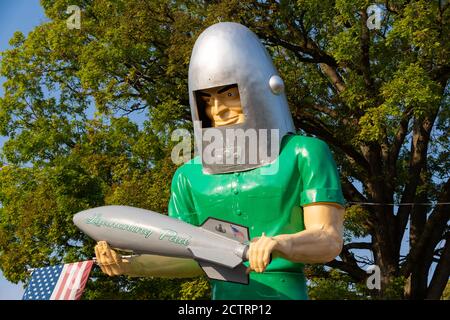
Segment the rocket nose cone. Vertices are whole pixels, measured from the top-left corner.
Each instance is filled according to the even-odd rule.
[[[78,213],[73,216],[73,221],[76,226],[81,229],[83,229],[82,227],[86,224],[86,220],[94,215],[94,211],[91,209],[87,209],[89,210],[85,210]]]

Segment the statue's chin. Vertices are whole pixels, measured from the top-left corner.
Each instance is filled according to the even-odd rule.
[[[228,119],[229,120],[222,120],[214,121],[214,127],[220,127],[222,126],[235,124],[242,123],[243,121],[243,117],[239,116],[241,115],[237,115],[233,117]]]

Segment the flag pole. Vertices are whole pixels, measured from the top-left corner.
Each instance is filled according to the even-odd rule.
[[[131,255],[125,255],[120,257],[123,258],[127,258],[125,259],[131,258],[136,256],[140,256],[138,254],[135,254]],[[28,272],[32,274],[33,271],[39,268],[27,268],[27,272]],[[100,264],[97,261],[97,259],[98,258],[94,257],[90,260],[92,260],[98,265]]]

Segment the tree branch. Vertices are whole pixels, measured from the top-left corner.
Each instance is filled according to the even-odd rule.
[[[305,104],[304,107],[313,109],[317,111],[322,112],[328,115],[334,119],[342,120],[342,124],[346,125],[356,126],[358,125],[358,121],[357,119],[353,119],[353,121],[351,121],[347,118],[342,118],[340,114],[336,111],[332,109],[322,105],[314,104]]]
[[[351,243],[346,244],[343,246],[347,249],[345,250],[356,249],[363,249],[372,250],[373,248],[371,243],[363,242],[353,242]]]
[[[344,193],[346,199],[350,199],[355,201],[356,202],[368,202],[367,198],[357,190],[353,184],[349,181],[347,177],[341,177],[343,193]]]
[[[394,6],[390,4],[389,0],[385,0],[385,6],[388,12],[393,13],[398,15],[399,14],[397,10],[398,10],[398,9],[394,7]]]
[[[431,132],[437,115],[439,110],[439,106],[431,115],[426,117],[420,123],[417,118],[413,131],[413,138],[411,144],[411,154],[408,173],[409,178],[401,198],[401,203],[409,203],[414,202],[416,191],[420,181],[420,175],[426,164],[428,147]],[[411,208],[408,206],[400,206],[398,212],[396,221],[397,237],[397,246],[399,246],[405,230]]]
[[[397,5],[392,4],[389,0],[385,0],[385,6],[386,8],[389,12],[397,14],[397,15],[401,13],[399,12],[404,9],[404,7],[410,3],[410,0],[405,1],[401,4]]]
[[[418,259],[422,259],[425,251],[430,250],[432,253],[438,242],[442,239],[442,235],[446,229],[450,216],[450,205],[437,205],[430,215],[423,232],[419,240],[411,249],[401,269],[401,274],[408,277],[413,267]],[[438,197],[438,202],[446,202],[450,197],[450,179],[448,179],[444,185]]]
[[[446,65],[444,65],[436,69],[431,72],[431,78],[435,81],[439,83],[442,87],[445,87],[450,77],[450,64]]]
[[[333,260],[325,265],[339,269],[348,273],[352,278],[358,282],[364,281],[367,277],[366,272],[359,267],[353,253],[350,252],[346,246],[344,246],[340,254],[342,261]]]
[[[283,47],[289,50],[294,53],[294,54],[298,59],[300,61],[310,63],[317,63],[321,62],[321,60],[315,57],[305,57],[304,54],[310,55],[311,56],[309,53],[304,51],[302,47],[283,40],[279,38],[272,36],[264,34],[258,34],[258,36],[262,38],[263,37],[267,40],[269,45],[278,45]]]
[[[300,45],[295,45],[287,41],[283,40],[281,36],[276,31],[272,26],[268,26],[271,30],[272,34],[269,34],[261,32],[257,33],[260,38],[265,39],[274,44],[279,45],[293,52],[298,57],[308,60],[304,62],[319,63],[319,66],[324,75],[329,79],[335,89],[340,93],[346,89],[346,85],[337,70],[338,65],[335,59],[319,48],[319,46],[309,37],[302,32],[302,28],[298,29],[301,34],[301,38],[304,39]],[[284,22],[288,25],[292,25],[291,20],[289,18]],[[312,57],[312,59],[306,58],[301,54],[306,54]]]
[[[323,73],[328,77],[331,82],[333,86],[338,92],[339,93],[343,92],[346,88],[346,86],[343,80],[339,74],[338,73],[336,69],[329,65],[324,63],[320,63],[319,65]]]
[[[366,10],[360,10],[361,18],[361,39],[360,37],[361,42],[360,46],[361,54],[361,60],[360,67],[362,72],[365,85],[372,97],[375,96],[375,90],[373,80],[371,77],[370,62],[370,58],[369,54],[370,50],[370,35],[369,30],[367,26],[367,22],[368,16]]]
[[[410,108],[403,113],[402,118],[400,122],[399,127],[389,151],[388,167],[389,176],[396,179],[397,173],[397,162],[399,153],[403,144],[405,138],[408,132],[408,127],[413,108]]]
[[[367,279],[367,273],[356,265],[350,264],[342,261],[334,260],[326,264],[327,266],[341,270],[345,272],[351,276],[356,282],[361,282]]]
[[[447,235],[446,243],[444,249],[437,266],[434,273],[428,289],[427,295],[427,299],[439,300],[447,284],[448,280],[450,276],[450,237]]]

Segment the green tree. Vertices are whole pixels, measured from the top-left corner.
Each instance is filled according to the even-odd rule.
[[[450,280],[449,280],[446,285],[443,293],[441,299],[444,300],[450,300]]]
[[[5,276],[12,281],[27,280],[27,268],[91,257],[93,243],[72,225],[72,214],[87,208],[108,204],[132,205],[166,213],[169,193],[169,182],[176,166],[170,162],[170,133],[177,127],[191,128],[187,89],[187,69],[191,50],[198,33],[217,21],[236,21],[248,26],[264,41],[286,83],[287,94],[296,126],[306,134],[318,136],[331,146],[339,166],[345,196],[349,204],[346,213],[346,243],[340,257],[324,267],[311,266],[309,270],[312,298],[440,298],[448,279],[450,270],[449,205],[421,205],[425,203],[449,203],[449,79],[450,75],[449,4],[443,1],[407,0],[376,1],[360,0],[237,1],[41,0],[49,20],[25,36],[17,32],[10,41],[12,48],[2,53],[0,75],[6,78],[0,104],[0,133],[8,137],[1,154],[5,165],[0,173],[0,266]],[[204,279],[172,281],[156,279],[107,278],[96,271],[85,298],[206,298],[209,290]],[[364,263],[378,265],[381,270],[382,290],[370,292],[365,287]],[[66,8],[74,3],[82,9],[80,30],[66,28]],[[381,29],[368,29],[367,6],[377,3],[383,14]],[[144,111],[147,121],[141,126],[132,123],[126,115]],[[365,250],[375,261],[362,260],[358,250]],[[405,256],[400,249],[405,235],[408,240]],[[435,270],[428,285],[428,272],[434,262]],[[369,236],[372,241],[362,242],[354,239]],[[392,203],[401,203],[398,210]]]

